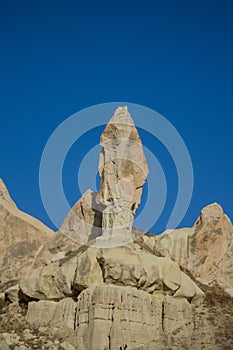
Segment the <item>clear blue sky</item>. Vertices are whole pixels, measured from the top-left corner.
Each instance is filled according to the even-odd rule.
[[[41,154],[49,136],[64,119],[81,109],[99,103],[115,101],[127,101],[147,106],[159,112],[173,124],[183,138],[189,150],[193,163],[195,180],[192,202],[185,218],[180,226],[191,226],[204,206],[215,201],[219,202],[232,220],[233,179],[232,140],[233,106],[233,0],[183,1],[178,0],[148,1],[47,1],[38,3],[30,1],[12,2],[1,2],[0,19],[0,62],[0,175],[7,185],[14,199],[20,208],[52,226],[43,207],[39,190],[38,176]],[[71,204],[78,199],[74,190],[75,176],[69,169],[78,168],[71,163],[72,154],[64,170],[65,188]],[[161,231],[167,219],[172,201],[166,203],[166,209],[157,225],[151,230],[156,233]],[[156,155],[160,146],[154,143],[153,151]],[[150,136],[142,135],[149,144]],[[93,140],[93,134],[89,141]]]

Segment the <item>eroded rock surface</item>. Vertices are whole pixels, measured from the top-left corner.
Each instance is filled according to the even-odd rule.
[[[102,149],[99,166],[101,185],[98,193],[87,190],[70,212],[62,225],[61,232],[54,233],[37,220],[23,213],[16,207],[3,183],[0,180],[0,269],[1,279],[0,286],[5,293],[0,293],[0,348],[20,350],[34,349],[49,350],[182,350],[227,350],[233,348],[232,322],[233,318],[233,263],[232,224],[219,205],[213,204],[203,209],[193,228],[168,231],[158,237],[135,230],[131,232],[133,218],[139,203],[148,171],[140,139],[126,107],[119,107],[101,136]]]
[[[127,286],[132,286],[146,291],[152,294],[162,293],[181,298],[186,298],[197,302],[203,300],[204,294],[192,280],[184,273],[180,269],[177,263],[176,263],[169,258],[159,257],[155,256],[147,251],[139,249],[138,250],[136,245],[130,245],[130,246],[107,249],[100,249],[98,253],[97,258],[103,271],[103,278],[105,283],[115,284]]]
[[[127,107],[118,107],[112,118],[101,136],[101,142],[102,150],[100,154],[99,169],[99,174],[101,178],[100,189],[98,195],[98,200],[106,206],[103,212],[102,228],[103,232],[103,237],[117,240],[118,237],[127,236],[129,241],[131,235],[133,219],[141,199],[143,185],[145,184],[148,173],[148,169],[140,137],[129,113]]]
[[[233,227],[231,222],[228,217],[224,214],[220,205],[214,203],[202,209],[200,216],[196,221],[192,228],[188,228],[168,231],[159,236],[151,237],[151,244],[155,250],[163,256],[169,256],[183,268],[187,270],[196,278],[201,282],[210,285],[216,285],[222,287],[229,295],[233,295]]]
[[[11,198],[2,180],[0,182],[0,289],[4,290],[5,286],[8,286],[8,281],[12,285],[17,283],[20,277],[27,273],[31,266],[39,254],[44,245],[51,239],[54,234],[55,233],[38,220],[27,214],[19,210]]]
[[[60,231],[69,237],[82,244],[86,244],[107,247],[125,244],[131,241],[135,238],[132,234],[132,226],[135,214],[141,199],[143,185],[145,184],[148,173],[148,168],[143,149],[142,143],[137,130],[129,113],[127,107],[118,107],[101,136],[101,142],[102,150],[100,154],[99,165],[99,174],[101,178],[100,188],[98,193],[87,190],[79,201],[72,208],[65,219],[60,229]]]
[[[22,293],[29,297],[37,299],[58,300],[68,296],[75,296],[79,292],[95,284],[103,282],[110,284],[114,284],[126,286],[133,286],[153,294],[159,293],[171,295],[178,298],[186,298],[190,301],[198,303],[203,300],[204,294],[196,284],[185,273],[181,271],[177,263],[173,261],[168,257],[158,257],[145,250],[141,249],[137,244],[130,244],[129,246],[107,249],[99,249],[91,247],[80,249],[74,257],[66,258],[31,271],[30,274],[21,279],[20,286]]]

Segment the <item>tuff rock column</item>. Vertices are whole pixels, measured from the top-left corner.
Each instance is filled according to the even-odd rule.
[[[101,142],[102,150],[100,154],[99,165],[99,174],[101,178],[100,188],[97,198],[98,202],[106,206],[102,214],[102,235],[101,240],[122,241],[128,241],[130,237],[135,213],[140,203],[142,192],[142,188],[146,180],[148,173],[148,168],[145,157],[141,140],[133,121],[128,111],[127,107],[118,107],[114,114],[101,136]]]

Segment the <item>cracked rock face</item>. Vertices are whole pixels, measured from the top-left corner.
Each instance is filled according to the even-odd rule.
[[[165,349],[165,345],[177,343],[178,344],[186,343],[188,347],[191,343],[191,338],[193,331],[192,312],[192,308],[186,299],[176,300],[172,297],[160,295],[153,297],[144,291],[140,291],[134,288],[100,284],[95,285],[95,286],[85,289],[79,296],[76,302],[70,298],[66,298],[58,302],[48,301],[30,302],[26,318],[27,322],[35,327],[52,327],[53,325],[59,328],[66,329],[74,332],[73,340],[73,344],[77,350],[97,350],[102,349],[111,350],[115,350],[127,344],[127,349],[135,350],[142,346],[150,346],[150,350],[157,343],[156,349]]]

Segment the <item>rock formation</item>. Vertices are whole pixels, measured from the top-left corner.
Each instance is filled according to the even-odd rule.
[[[88,189],[82,197],[74,206],[71,210],[60,229],[62,233],[82,244],[89,244],[97,246],[104,246],[108,247],[125,244],[133,240],[132,233],[132,227],[134,216],[140,202],[142,192],[142,188],[145,183],[148,173],[148,168],[145,157],[141,140],[131,117],[128,111],[127,107],[118,107],[101,136],[101,142],[102,150],[100,154],[99,165],[99,174],[101,178],[100,190],[97,194]]]
[[[220,205],[214,203],[204,208],[192,228],[175,230],[168,232],[164,232],[161,236],[156,236],[152,245],[162,256],[169,256],[183,268],[187,270],[200,282],[207,285],[218,286],[225,290],[229,295],[233,296],[233,228],[229,218],[224,214]]]
[[[233,267],[232,224],[219,205],[215,203],[204,208],[193,227],[165,232],[158,236],[143,233],[131,226],[139,202],[148,171],[140,139],[127,109],[123,107],[117,109],[101,137],[102,150],[99,165],[101,184],[98,194],[88,189],[68,214],[60,230],[66,234],[54,233],[37,220],[19,210],[12,200],[4,184],[0,181],[0,238],[2,244],[0,250],[0,346],[1,350],[25,350],[30,349],[53,350],[172,350],[188,349],[193,350],[227,350],[233,348]]]
[[[54,232],[33,217],[19,210],[11,198],[2,180],[0,180],[0,291],[2,286],[7,285],[8,281],[17,283],[20,277],[26,273],[34,262],[40,251],[45,244],[54,234]]]
[[[99,169],[99,174],[101,178],[100,188],[97,199],[107,207],[103,210],[102,221],[102,238],[116,241],[120,238],[120,243],[129,241],[131,238],[132,226],[136,210],[140,203],[142,192],[142,188],[145,183],[148,173],[148,169],[141,141],[136,128],[130,115],[126,107],[120,107],[115,111],[114,115],[108,124],[101,137],[102,150],[100,154]]]

